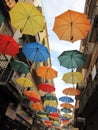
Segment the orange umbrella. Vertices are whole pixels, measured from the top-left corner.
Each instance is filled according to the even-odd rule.
[[[63,90],[63,93],[67,95],[73,96],[76,95],[80,95],[80,91],[78,89],[74,88],[73,88],[69,87],[71,88],[67,88]]]
[[[56,77],[57,77],[57,71],[50,67],[46,66],[42,66],[36,69],[36,71],[37,75],[42,78],[45,79],[52,79]]]
[[[91,27],[91,26],[88,19],[87,18],[86,14],[78,12],[71,10],[69,10],[65,12],[56,17],[55,20],[53,30],[57,35],[59,38],[59,39],[68,41],[73,42],[77,41],[78,40],[84,39],[86,36]]]
[[[63,103],[59,105],[62,107],[67,108],[73,108],[75,107],[71,104],[67,103]]]
[[[38,93],[34,91],[29,90],[25,90],[24,92],[24,96],[25,94],[27,96],[29,100],[36,102],[40,102],[40,99]]]
[[[36,111],[40,111],[43,110],[43,107],[41,103],[35,102],[37,103],[33,103],[32,105],[32,109]]]

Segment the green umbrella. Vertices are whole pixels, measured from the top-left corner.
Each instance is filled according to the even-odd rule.
[[[69,51],[65,51],[62,53],[60,54],[62,55],[59,55],[58,59],[60,63],[60,65],[69,69],[72,68],[77,68],[83,66],[85,64],[86,58],[84,54],[77,50],[71,50]]]
[[[49,94],[45,96],[44,99],[45,100],[57,100],[57,97],[52,94]]]
[[[10,63],[12,69],[18,72],[27,74],[28,73],[30,72],[29,66],[23,62],[18,60],[16,60]]]
[[[73,111],[71,109],[63,108],[60,110],[65,113],[71,113]]]

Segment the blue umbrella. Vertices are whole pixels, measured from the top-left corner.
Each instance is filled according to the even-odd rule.
[[[50,113],[51,112],[57,112],[57,108],[52,106],[46,106],[46,111]]]
[[[71,109],[63,108],[60,110],[65,113],[71,113],[73,111]]]
[[[60,101],[68,103],[73,102],[75,101],[70,97],[67,96],[63,96],[59,98],[59,102]]]
[[[64,116],[61,115],[60,118],[64,120],[68,120],[68,118]]]
[[[27,59],[28,59],[35,62],[43,62],[47,61],[48,57],[50,56],[47,48],[43,45],[37,42],[34,42],[30,43],[26,43],[22,49],[22,51]]]

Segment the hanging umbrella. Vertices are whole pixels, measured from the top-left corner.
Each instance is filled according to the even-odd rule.
[[[60,65],[65,67],[69,69],[72,68],[78,68],[84,65],[86,61],[86,58],[84,54],[77,50],[68,50],[70,51],[65,51],[62,53],[60,54],[62,55],[59,55],[58,59],[60,63]]]
[[[41,101],[37,92],[29,90],[25,90],[24,93],[24,95],[26,95],[30,101],[36,102],[40,102]]]
[[[55,87],[52,85],[48,83],[42,83],[44,84],[39,84],[38,87],[38,89],[43,91],[46,92],[50,93],[55,91]]]
[[[52,106],[46,106],[46,108],[45,108],[47,112],[50,112],[48,113],[53,112],[57,112],[57,108]]]
[[[61,120],[68,120],[68,118],[62,115],[60,117]]]
[[[64,74],[62,78],[63,81],[70,84],[74,84],[81,83],[83,81],[83,77],[82,73],[78,72],[69,72],[65,74]]]
[[[63,108],[60,110],[65,113],[72,113],[72,110],[71,109]]]
[[[0,53],[4,54],[5,55],[15,56],[18,52],[19,54],[19,48],[18,44],[11,36],[5,35],[0,34]]]
[[[67,113],[64,113],[63,116],[69,119],[73,118],[72,117],[72,115]]]
[[[58,102],[57,101],[47,100],[45,102],[44,100],[44,105],[47,106],[52,106],[56,107],[58,104]]]
[[[59,105],[62,107],[67,108],[73,108],[75,107],[71,104],[67,103],[63,103]]]
[[[69,87],[69,88],[64,89],[63,92],[64,94],[72,96],[79,95],[80,95],[80,91],[78,89]]]
[[[47,118],[47,113],[43,111],[38,111],[37,114],[39,116],[42,118]]]
[[[60,101],[68,103],[74,102],[74,100],[70,97],[67,96],[63,96],[59,98],[59,102]]]
[[[52,125],[52,122],[49,120],[45,120],[44,123],[48,125]]]
[[[54,119],[58,119],[60,116],[57,112],[53,112],[49,114],[49,117]]]
[[[43,108],[42,104],[38,102],[32,104],[32,109],[36,111],[41,111]]]
[[[21,73],[25,73],[26,74],[30,72],[30,69],[28,65],[23,62],[18,60],[13,60],[15,61],[11,62],[11,64],[10,64],[12,69]]]
[[[23,34],[35,35],[39,32],[43,30],[45,24],[44,20],[44,16],[40,12],[34,5],[21,2],[17,2],[17,3],[14,7],[14,8],[9,11],[10,16],[11,20],[11,22],[12,26],[13,26],[17,29]]]
[[[40,66],[40,67],[36,69],[36,72],[38,76],[44,79],[52,79],[58,76],[56,75],[58,74],[57,71],[52,68],[48,66]]]
[[[88,19],[87,18],[86,14],[78,12],[71,10],[69,10],[65,12],[56,17],[55,18],[54,26],[53,27],[53,31],[56,33],[60,40],[65,40],[70,42],[74,42],[78,40],[84,39],[91,28],[91,26]]]
[[[24,87],[31,87],[33,85],[32,82],[27,78],[21,77],[16,79],[16,83]]]
[[[22,49],[22,51],[27,59],[28,59],[35,62],[43,62],[47,61],[48,57],[49,57],[49,53],[47,48],[43,45],[37,42],[33,42],[31,43],[26,43]]]
[[[50,93],[51,94],[46,95],[44,98],[44,100],[53,100],[51,101],[57,100],[57,97],[54,95]]]

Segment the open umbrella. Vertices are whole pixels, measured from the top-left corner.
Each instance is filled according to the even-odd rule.
[[[53,112],[49,114],[49,117],[55,119],[59,118],[60,116],[57,112]]]
[[[26,95],[30,101],[36,102],[40,102],[41,101],[37,92],[30,90],[25,90],[24,93],[24,95]]]
[[[43,45],[37,42],[34,42],[30,43],[26,43],[22,49],[22,51],[27,59],[28,59],[34,62],[43,62],[47,61],[48,57],[50,56],[47,48]]]
[[[15,56],[18,52],[19,54],[19,48],[18,44],[12,37],[8,35],[4,35],[0,34],[0,53],[1,53],[5,55]]]
[[[59,102],[60,101],[68,103],[74,102],[74,100],[70,97],[67,96],[63,96],[59,98]]]
[[[73,118],[72,117],[72,115],[68,113],[64,113],[63,116],[69,119]]]
[[[60,110],[65,113],[72,113],[72,110],[71,109],[63,108]]]
[[[68,41],[73,42],[77,41],[78,40],[84,39],[86,36],[91,27],[91,26],[88,19],[87,18],[86,14],[78,12],[71,10],[69,10],[65,12],[56,17],[55,18],[54,27],[53,25],[53,30],[57,35],[59,38],[59,39]]]
[[[47,118],[47,113],[43,111],[38,111],[37,114],[39,116],[42,118]]]
[[[14,61],[10,63],[12,69],[18,72],[27,74],[28,73],[30,72],[30,69],[28,65],[23,62],[18,60],[14,60]]]
[[[36,72],[38,76],[44,79],[52,79],[56,77],[57,77],[58,72],[52,68],[48,66],[40,66],[40,67],[36,69]]]
[[[57,108],[53,106],[46,106],[46,108],[45,108],[48,113],[53,112],[57,112]]]
[[[60,65],[65,67],[69,69],[72,68],[78,68],[84,65],[86,61],[86,58],[84,54],[77,50],[68,50],[70,51],[65,51],[62,53],[60,54],[62,55],[59,55],[58,59],[60,63]]]
[[[57,101],[47,100],[45,100],[44,103],[45,106],[52,106],[57,107],[58,103]]]
[[[17,2],[17,3],[14,7],[14,8],[9,11],[10,16],[11,20],[11,22],[12,26],[13,26],[17,29],[23,34],[36,35],[38,32],[43,30],[45,24],[44,19],[44,17],[40,12],[34,5],[25,3],[23,2]]]
[[[51,101],[57,100],[57,97],[51,93],[47,95],[44,97],[44,100],[53,100]]]
[[[35,103],[33,103],[31,107],[32,107],[32,109],[36,111],[40,111],[43,110],[43,107],[41,103],[37,102]]]
[[[71,104],[67,103],[63,103],[59,105],[62,107],[67,108],[73,108],[75,107]]]
[[[42,83],[44,84],[39,84],[38,87],[38,89],[43,91],[46,92],[50,93],[55,91],[55,87],[52,85],[48,83]]]
[[[64,94],[72,96],[79,95],[80,95],[80,91],[78,89],[69,87],[69,88],[64,89],[63,92]]]
[[[83,81],[83,77],[82,73],[78,72],[69,72],[65,74],[64,74],[62,78],[63,81],[70,84],[74,84],[81,83]]]
[[[24,87],[32,87],[33,84],[32,83],[28,78],[21,77],[16,79],[16,83]]]

